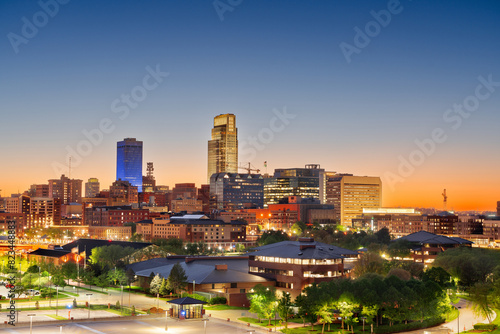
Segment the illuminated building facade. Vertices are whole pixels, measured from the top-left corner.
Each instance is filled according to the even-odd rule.
[[[349,174],[339,174],[326,180],[326,204],[332,204],[334,207],[336,220],[345,225],[352,226],[352,220],[362,215],[364,209],[375,209],[381,207],[382,193],[382,183],[380,177],[356,176]]]
[[[30,213],[27,217],[27,224],[26,228],[46,228],[51,226],[60,224],[61,220],[61,200],[58,198],[36,197],[32,197],[30,200]]]
[[[238,148],[237,129],[235,123],[235,114],[223,114],[215,117],[214,120],[214,126],[211,135],[211,139],[208,143],[208,168],[207,179],[209,183],[212,175],[218,173],[238,173]]]
[[[264,206],[266,207],[272,204],[278,204],[290,196],[299,196],[305,198],[309,198],[320,199],[320,181],[325,169],[321,169],[319,165],[313,164],[309,164],[303,168],[281,169],[276,169],[273,177],[264,179]]]
[[[130,182],[131,185],[136,186],[139,192],[142,192],[142,179],[143,143],[142,141],[138,141],[134,138],[125,138],[124,140],[117,143],[117,159],[116,180],[121,180]]]
[[[219,173],[217,174],[213,174],[210,181],[210,205],[213,210],[224,211],[234,211],[239,209],[252,208],[263,208],[263,200],[264,178],[259,174],[247,174],[225,173]]]
[[[87,198],[91,198],[95,197],[99,194],[100,190],[100,184],[98,179],[96,178],[90,178],[89,177],[88,182],[85,183],[85,197]]]
[[[177,183],[172,190],[172,193],[173,199],[184,198],[196,198],[198,189],[195,185],[194,183]]]
[[[280,290],[288,292],[294,297],[300,294],[303,289],[310,284],[333,280],[333,279],[345,277],[344,261],[348,258],[357,259],[358,253],[350,250],[314,241],[312,238],[299,238],[299,241],[285,241],[255,248],[256,251],[249,253],[249,273],[254,274],[272,280],[276,280],[276,287]]]
[[[63,174],[60,179],[54,179],[48,180],[49,192],[49,197],[53,198],[57,198],[61,200],[61,204],[77,203],[81,203],[82,197],[82,185],[83,181],[78,179],[71,179],[67,177]]]
[[[109,192],[109,196],[112,200],[112,205],[129,205],[134,203],[138,203],[138,187],[134,186],[127,181],[121,180],[116,180],[110,187]]]

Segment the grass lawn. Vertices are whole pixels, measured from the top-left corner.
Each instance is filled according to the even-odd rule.
[[[131,286],[130,291],[130,293],[136,294],[145,295],[145,293],[142,289],[141,287],[135,286]],[[119,292],[121,292],[121,288],[117,287],[110,287],[107,289]],[[128,286],[124,286],[123,291],[124,293],[128,293],[129,291],[129,290]]]
[[[92,289],[88,288],[80,287],[78,288],[84,290],[98,293],[107,295],[108,293],[104,291]]]
[[[453,307],[451,311],[446,316],[446,322],[449,322],[457,318],[459,314],[459,312],[457,308]]]
[[[247,310],[250,308],[232,306],[224,305],[213,305],[211,306],[204,306],[204,309],[209,310],[214,310],[218,311],[223,310]]]
[[[54,315],[49,315],[47,314],[45,315],[56,320],[68,320],[68,318],[60,316]]]

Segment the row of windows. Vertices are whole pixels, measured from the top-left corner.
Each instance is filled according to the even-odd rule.
[[[300,264],[298,265],[330,265],[335,264],[342,263],[342,259],[306,259],[288,258],[272,257],[260,256],[256,256],[255,259],[257,261],[275,263]]]

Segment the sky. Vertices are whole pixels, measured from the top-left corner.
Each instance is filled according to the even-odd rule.
[[[183,182],[206,183],[207,147],[214,116],[225,113],[235,113],[240,150],[239,162],[251,162],[254,167],[270,173],[276,168],[290,168],[319,163],[327,171],[382,177],[384,207],[443,207],[441,192],[447,189],[449,210],[494,210],[500,198],[500,178],[498,174],[500,134],[500,3],[496,1],[269,1],[251,0],[181,1],[80,1],[74,0],[0,1],[0,190],[3,197],[68,173],[68,156],[72,156],[71,178],[99,178],[102,188],[108,188],[116,177],[116,142],[128,137],[144,141],[144,162],[154,162],[157,184],[168,185]]]

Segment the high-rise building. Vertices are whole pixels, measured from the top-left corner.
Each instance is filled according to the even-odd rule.
[[[500,216],[500,201],[498,201],[497,204],[497,216]]]
[[[77,203],[81,203],[82,195],[82,180],[76,179],[71,179],[67,177],[63,174],[60,179],[52,179],[48,181],[49,191],[49,198],[56,198],[61,200],[61,204]]]
[[[252,208],[263,208],[263,196],[264,178],[259,174],[244,174],[222,173],[212,174],[210,186],[210,201],[211,209],[221,211],[221,210],[232,211],[239,209]]]
[[[267,178],[264,179],[264,206],[266,207],[271,204],[277,204],[291,196],[299,196],[303,198],[309,198],[320,199],[320,183],[321,178],[324,173],[324,169],[320,169],[320,165],[314,164],[310,164],[302,168],[276,169],[273,177]]]
[[[137,187],[139,192],[142,192],[142,177],[143,143],[142,141],[138,141],[134,138],[125,138],[124,140],[117,143],[117,159],[116,180],[121,180],[130,182],[130,184]]]
[[[96,197],[97,193],[98,195],[100,191],[100,184],[98,179],[96,178],[90,178],[89,177],[88,182],[85,183],[85,197],[87,198],[91,198]]]
[[[333,204],[336,218],[341,224],[345,224],[351,226],[352,220],[363,214],[363,209],[375,209],[381,207],[382,191],[382,185],[380,177],[356,176],[349,174],[338,174],[333,177],[326,180],[326,204]]]
[[[223,114],[215,117],[214,120],[214,126],[212,130],[211,138],[208,142],[208,168],[207,179],[209,183],[212,175],[216,173],[238,173],[238,150],[237,129],[235,123],[235,114]]]

